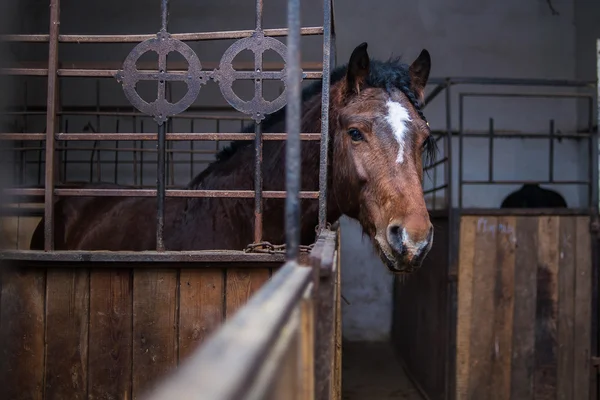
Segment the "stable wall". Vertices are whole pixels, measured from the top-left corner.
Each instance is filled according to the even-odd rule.
[[[364,41],[369,42],[369,53],[378,59],[400,54],[409,63],[424,47],[432,54],[433,66],[431,77],[468,76],[571,79],[577,77],[579,55],[596,52],[589,40],[579,42],[580,33],[596,20],[581,10],[581,0],[576,14],[573,1],[552,1],[560,16],[552,16],[545,1],[508,0],[503,2],[466,0],[455,1],[429,0],[414,3],[402,1],[382,0],[371,4],[355,0],[335,3],[338,63],[345,63],[355,46]],[[344,255],[343,292],[350,304],[343,304],[345,335],[348,339],[385,339],[391,327],[391,299],[392,277],[377,258],[356,223],[343,223],[342,251]],[[556,118],[556,128],[566,133],[576,128],[577,105],[572,100],[521,101],[483,100],[469,103],[464,125],[469,129],[486,130],[490,116],[496,119],[496,128],[529,132],[546,132],[551,118]],[[63,33],[125,33],[156,32],[159,26],[159,2],[122,1],[63,3],[61,28]],[[254,24],[254,1],[215,0],[201,3],[183,0],[172,3],[170,31],[177,32],[234,29],[252,29]],[[545,143],[518,140],[497,148],[496,169],[503,179],[543,179],[546,168]],[[61,47],[60,58],[65,61],[107,61],[122,60],[134,45],[128,44],[118,46],[69,44]],[[583,173],[580,165],[586,158],[580,144],[564,142],[556,146],[560,177],[579,178]],[[487,166],[487,146],[484,139],[466,143],[465,179],[485,177]],[[66,78],[62,93],[64,104],[95,104],[94,84]],[[505,195],[517,187],[482,187],[465,193],[469,206],[497,206]],[[37,11],[28,13],[31,19],[23,22],[22,31],[34,33],[48,26],[47,0],[31,0],[20,4],[24,8],[35,4]],[[286,27],[286,2],[266,0],[265,4],[264,27]],[[191,44],[202,61],[217,61],[231,41]],[[445,106],[442,94],[427,107],[426,114],[433,129],[445,129]],[[118,84],[109,79],[102,82],[101,103],[128,105]],[[303,1],[302,26],[322,25],[320,1]],[[303,61],[321,61],[321,37],[303,38]],[[30,44],[14,50],[18,57],[44,60],[47,55],[46,45]],[[480,88],[464,86],[452,90],[452,129],[458,129],[457,93],[461,91],[484,90],[511,90],[511,88]],[[197,104],[224,104],[216,85],[207,85],[202,90]],[[30,103],[45,104],[45,89],[43,84],[29,86]],[[579,191],[563,192],[570,205],[578,207],[586,196]],[[458,140],[453,140],[453,178],[458,178]],[[81,131],[88,120],[71,119],[70,132]],[[132,168],[119,169],[120,183],[125,183]],[[114,120],[105,120],[102,130],[114,130]],[[183,181],[187,180],[187,172],[181,172]],[[88,179],[90,175],[86,172],[79,176]],[[437,175],[443,176],[441,166]],[[82,160],[90,156],[82,153]]]

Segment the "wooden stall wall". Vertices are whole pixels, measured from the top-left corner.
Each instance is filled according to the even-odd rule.
[[[0,300],[0,385],[3,399],[136,399],[176,366],[227,318],[234,314],[269,278],[277,264],[262,264],[258,267],[224,268],[224,264],[180,269],[177,265],[153,264],[130,268],[87,268],[77,265],[67,268],[33,268],[26,266],[2,266],[2,288]]]
[[[570,399],[589,400],[591,369],[590,365],[592,284],[590,217],[585,216],[465,216],[461,217],[458,291],[456,400],[485,399]]]
[[[435,232],[434,237],[434,244],[421,269],[408,278],[396,277],[394,285],[394,311],[392,329],[392,341],[400,359],[411,378],[430,399],[443,399],[446,392],[447,359],[449,326],[448,321],[448,243],[450,227],[448,217],[432,217]]]

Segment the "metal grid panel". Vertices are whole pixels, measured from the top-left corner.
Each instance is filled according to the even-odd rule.
[[[289,1],[289,20],[291,29],[262,29],[262,0],[256,0],[256,30],[168,34],[168,0],[161,0],[161,29],[157,35],[63,35],[59,34],[60,18],[60,0],[50,0],[50,32],[46,35],[6,35],[3,40],[28,43],[47,42],[49,47],[48,67],[31,66],[4,69],[3,74],[47,77],[47,100],[45,110],[37,107],[8,110],[11,115],[45,115],[47,128],[45,133],[25,133],[27,129],[17,130],[0,136],[2,140],[18,141],[16,149],[22,151],[16,180],[21,186],[25,183],[23,167],[38,162],[37,187],[7,189],[8,194],[21,197],[44,196],[45,248],[48,253],[53,251],[53,204],[55,196],[158,196],[157,229],[157,251],[163,251],[164,201],[166,196],[187,197],[238,197],[255,199],[255,246],[260,242],[262,235],[262,198],[319,198],[320,227],[324,227],[326,194],[317,192],[299,192],[298,188],[288,187],[286,192],[262,192],[262,140],[287,140],[292,153],[299,151],[299,140],[320,140],[327,137],[327,130],[320,134],[300,134],[294,130],[296,116],[291,116],[289,133],[274,133],[263,134],[260,123],[265,116],[283,107],[286,103],[300,101],[300,81],[296,82],[274,102],[260,99],[263,80],[281,79],[285,84],[297,74],[299,79],[319,79],[325,74],[324,87],[328,90],[333,38],[332,5],[330,0],[324,0],[324,26],[301,28],[299,24],[299,2]],[[194,167],[194,156],[200,154],[214,154],[218,149],[219,141],[254,140],[256,153],[255,170],[256,191],[194,191],[167,189],[169,185],[176,188],[173,171],[178,163],[175,156],[188,155],[190,172]],[[116,78],[123,83],[126,96],[139,111],[105,110],[98,106],[92,110],[82,108],[70,110],[61,108],[58,96],[59,77],[81,77]],[[62,68],[58,62],[58,43],[139,43],[119,70],[112,68]],[[111,164],[114,181],[118,184],[118,170],[121,165],[131,164],[136,189],[73,189],[57,187],[55,179],[68,181],[68,172],[64,168],[54,171],[58,160],[65,166],[74,145],[84,144],[78,150],[90,151],[91,157],[88,161],[90,181],[103,180],[104,166]],[[248,117],[237,119],[240,123],[252,119],[257,122],[254,134],[228,133],[219,128],[223,121],[237,118],[225,115],[209,116],[188,108],[198,94],[199,88],[209,79],[217,81],[227,102]],[[212,71],[201,68],[197,56],[183,41],[238,39],[225,53],[217,68]],[[309,35],[323,35],[323,71],[301,71],[299,52],[299,37]],[[131,89],[138,80],[158,81],[158,101],[147,103]],[[230,89],[234,79],[251,79],[255,81],[255,99],[248,102],[243,101]],[[143,175],[144,162],[135,162],[149,154],[157,158],[157,186],[149,190]],[[96,116],[96,124],[87,124],[88,132],[69,132],[67,115],[87,115]],[[159,71],[136,70],[135,61],[147,50],[159,53]],[[263,65],[261,53],[272,48],[285,60],[291,56],[294,62],[284,62],[283,71],[273,72],[274,66]],[[233,69],[232,60],[236,54],[246,49],[254,50],[256,56],[253,68]],[[169,102],[169,81],[185,81],[190,89],[184,98],[174,104]],[[183,55],[189,65],[186,71],[171,69],[165,55],[174,50]],[[189,133],[170,133],[175,115],[189,121]],[[217,124],[213,132],[195,132],[194,122],[211,119]],[[158,124],[158,134],[144,132],[143,115],[151,115]],[[101,116],[117,117],[113,131],[108,133],[100,128]],[[217,141],[214,150],[194,149],[194,141]],[[123,132],[122,123],[125,117],[132,119],[133,132]],[[294,258],[299,246],[292,240],[288,256]],[[144,147],[144,141],[155,141],[159,144],[155,150]],[[114,160],[103,159],[102,154],[107,151],[113,152]],[[287,47],[272,37],[287,36]],[[128,151],[133,159],[128,162],[118,157]],[[326,183],[326,168],[321,169],[321,187]],[[183,140],[190,141],[187,149],[175,148]],[[40,154],[37,160],[28,160],[26,154]],[[288,233],[298,230],[288,223]],[[326,114],[329,104],[324,99],[323,108]],[[298,170],[287,175],[292,180]],[[300,205],[292,200],[292,210]],[[326,157],[326,146],[321,153]],[[326,120],[323,129],[328,129]]]

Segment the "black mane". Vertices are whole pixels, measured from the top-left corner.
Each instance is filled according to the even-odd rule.
[[[367,79],[367,84],[372,87],[384,89],[390,92],[394,88],[403,92],[408,98],[423,120],[426,120],[421,110],[422,106],[417,99],[414,93],[410,88],[410,83],[409,66],[401,62],[399,58],[392,58],[386,61],[370,59],[370,73]],[[206,172],[215,164],[229,159],[240,149],[250,145],[252,141],[243,140],[234,141],[227,147],[222,149],[216,156],[216,160],[207,167]],[[302,92],[302,103],[322,93],[322,80],[317,80],[304,88]],[[274,113],[269,115],[262,121],[263,131],[266,131],[274,125],[282,121],[285,117],[286,106]],[[342,80],[346,75],[347,69],[347,65],[343,65],[333,70],[330,76],[330,84],[333,85]],[[429,140],[426,147],[428,157],[432,160],[435,153],[435,140]],[[255,128],[254,122],[243,129],[242,133],[253,133]],[[205,174],[203,172],[190,183],[190,186],[195,186]]]

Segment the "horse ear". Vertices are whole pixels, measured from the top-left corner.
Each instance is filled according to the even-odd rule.
[[[431,58],[429,52],[425,49],[423,49],[415,61],[410,65],[409,70],[411,81],[411,88],[420,102],[423,102],[424,98],[424,91],[428,80],[431,67]]]
[[[369,74],[370,66],[369,56],[367,50],[368,45],[365,41],[355,48],[351,55],[348,66],[347,77],[347,81],[348,89],[356,94],[358,94],[363,86]]]

